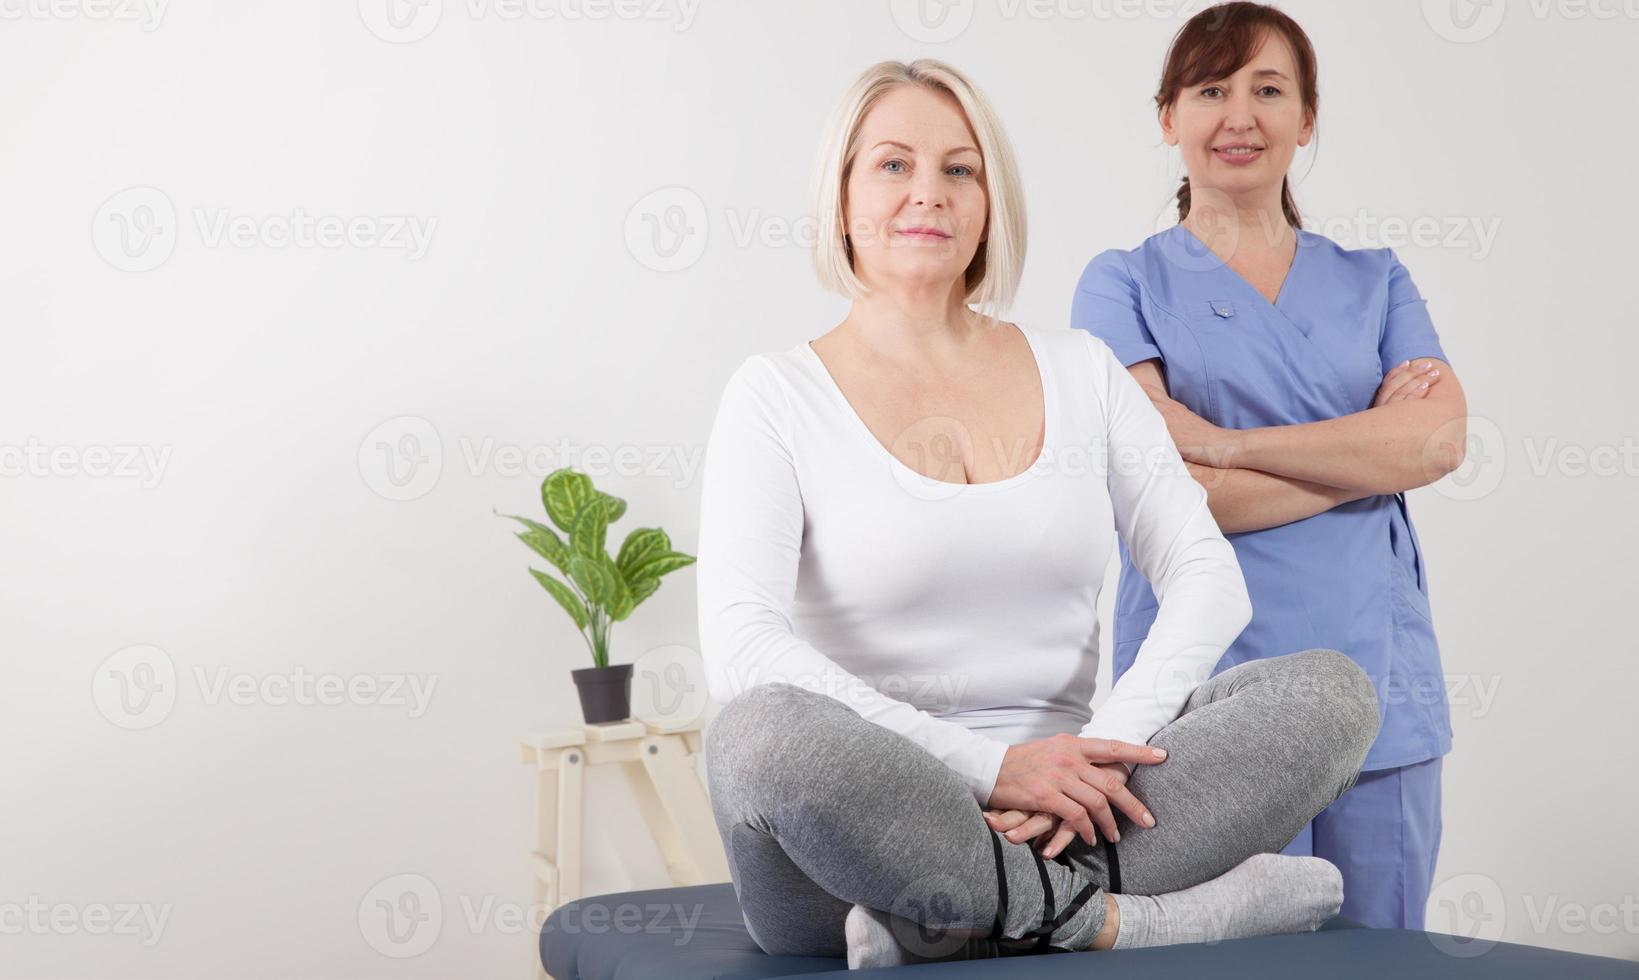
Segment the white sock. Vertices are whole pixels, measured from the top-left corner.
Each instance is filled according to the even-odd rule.
[[[1218,877],[1190,888],[1154,896],[1111,894],[1120,915],[1115,949],[1136,948],[1315,930],[1339,911],[1343,898],[1342,876],[1335,866],[1321,858],[1258,853]]]
[[[969,938],[987,936],[991,929],[934,929],[892,914],[855,903],[844,922],[848,969],[863,969],[968,958]]]

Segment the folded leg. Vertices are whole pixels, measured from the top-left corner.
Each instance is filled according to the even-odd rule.
[[[1255,854],[1279,852],[1317,814],[1353,785],[1380,723],[1374,686],[1361,668],[1339,652],[1318,649],[1240,664],[1198,685],[1177,718],[1149,741],[1168,750],[1165,763],[1135,767],[1129,789],[1153,811],[1157,826],[1145,829],[1118,812],[1119,841],[1115,848],[1125,894],[1150,895],[1184,889],[1220,875]],[[1104,847],[1090,847],[1077,838],[1059,856],[1093,881],[1108,883],[1109,869]]]
[[[1003,937],[1015,938],[1042,926],[1046,908],[1063,913],[1079,891],[1083,903],[1051,933],[1055,944],[1096,934],[1105,912],[1102,896],[1062,864],[1040,861],[1028,844],[1013,844],[991,831],[965,782],[929,752],[903,736],[865,720],[840,701],[790,684],[774,683],[752,687],[726,704],[706,733],[708,780],[713,809],[749,931],[762,949],[772,954],[842,956],[846,949],[842,922],[855,903],[942,931],[990,930],[1001,916]]]

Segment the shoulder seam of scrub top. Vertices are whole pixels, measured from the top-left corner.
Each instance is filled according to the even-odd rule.
[[[1143,294],[1150,297],[1149,302],[1158,310],[1180,320],[1185,319],[1183,314],[1153,298],[1154,291],[1146,289]],[[1116,252],[1128,277],[1136,285],[1142,281],[1135,275],[1131,266],[1127,259],[1129,253],[1119,250],[1111,250]]]

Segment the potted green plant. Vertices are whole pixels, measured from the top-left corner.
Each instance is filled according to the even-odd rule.
[[[668,536],[660,528],[636,528],[626,536],[616,557],[611,558],[606,549],[607,529],[626,512],[626,501],[595,489],[589,476],[565,466],[549,474],[541,485],[541,497],[548,519],[567,536],[567,541],[547,525],[519,515],[503,515],[525,526],[515,536],[564,575],[563,579],[530,566],[529,572],[573,620],[591,650],[594,667],[571,670],[586,723],[619,721],[630,717],[631,664],[609,665],[609,636],[612,623],[627,619],[636,607],[657,590],[662,576],[693,563],[696,557],[672,550]]]

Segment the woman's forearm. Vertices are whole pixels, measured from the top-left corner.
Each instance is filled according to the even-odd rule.
[[[1238,468],[1220,468],[1191,463],[1186,463],[1191,475],[1207,490],[1209,507],[1221,530],[1226,533],[1260,530],[1311,517],[1344,503],[1371,495],[1368,491],[1350,490],[1250,469]]]
[[[1229,431],[1234,432],[1234,445],[1227,459],[1238,467],[1346,490],[1362,491],[1362,495],[1394,493],[1433,483],[1460,465],[1466,434],[1465,410],[1431,396],[1425,400],[1393,402],[1352,414],[1317,422]]]

